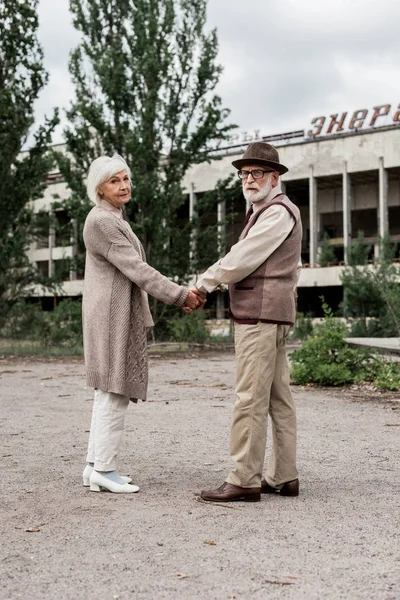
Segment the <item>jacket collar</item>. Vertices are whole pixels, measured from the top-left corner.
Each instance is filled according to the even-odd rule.
[[[116,217],[121,219],[122,217],[122,210],[115,207],[107,201],[102,199],[98,205],[98,206],[108,211],[113,213]]]

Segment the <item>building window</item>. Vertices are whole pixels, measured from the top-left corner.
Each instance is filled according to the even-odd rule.
[[[67,211],[62,210],[58,210],[54,212],[55,224],[55,247],[66,246],[71,246],[71,221],[68,216]]]
[[[36,261],[36,267],[38,271],[42,276],[47,277],[49,276],[49,261],[47,260],[43,260],[45,261]]]
[[[50,223],[50,216],[48,212],[40,211],[36,216],[36,248],[38,249],[49,248]]]
[[[68,281],[69,280],[70,270],[71,265],[70,261],[67,257],[66,259],[56,260],[53,262],[54,266],[54,274],[56,278],[57,279],[63,281]]]
[[[400,233],[400,206],[392,206],[388,208],[389,218],[389,231],[392,236],[394,235],[398,236]]]
[[[325,232],[328,234],[329,238],[334,239],[343,237],[343,212],[337,212],[333,213],[321,213],[321,220],[322,238]]]
[[[352,211],[351,215],[352,225],[352,239],[357,238],[358,231],[363,231],[366,238],[367,237],[372,237],[377,235],[377,209],[365,209],[363,210],[356,210]]]

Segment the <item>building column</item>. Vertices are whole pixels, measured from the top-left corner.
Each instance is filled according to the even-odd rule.
[[[77,280],[77,275],[76,258],[78,254],[78,223],[76,218],[73,218],[71,221],[72,230],[71,235],[72,256],[71,257],[72,261],[69,275],[70,281]]]
[[[53,277],[55,271],[54,267],[53,254],[53,249],[55,246],[55,237],[56,231],[55,233],[54,218],[54,213],[51,209],[49,212],[49,220],[50,224],[49,227],[49,231],[48,246],[49,252],[48,257],[49,255],[48,275],[50,278]]]
[[[319,224],[317,202],[317,182],[314,176],[314,169],[312,165],[310,166],[309,183],[309,218],[310,240],[310,249],[309,247],[310,258],[309,262],[311,267],[317,266],[318,240],[319,228]]]
[[[217,204],[217,219],[218,225],[217,229],[218,233],[218,253],[220,257],[224,256],[226,252],[226,225],[225,221],[226,217],[226,202],[224,201]],[[216,315],[217,319],[224,319],[225,317],[224,296],[224,292],[218,291],[216,301]]]
[[[226,217],[226,203],[227,202],[223,201],[218,204],[217,208],[218,236],[218,252],[221,257],[225,255],[226,249],[226,225],[225,221]]]
[[[351,187],[351,182],[347,170],[347,162],[345,161],[343,165],[342,185],[343,217],[343,231],[344,253],[344,259],[346,266],[348,263],[348,259],[349,249],[351,245],[352,237],[351,210],[352,206]]]
[[[387,171],[384,167],[383,157],[379,157],[379,195],[378,218],[378,232],[381,239],[388,233],[388,176]]]
[[[195,184],[191,183],[189,193],[189,220],[192,222],[196,214],[196,203],[197,199],[194,190],[194,185]],[[190,251],[190,264],[192,264],[194,256],[196,249],[196,239],[195,232],[194,229],[191,233],[190,248],[189,253]]]

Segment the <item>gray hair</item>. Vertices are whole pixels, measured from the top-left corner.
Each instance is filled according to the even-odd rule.
[[[115,154],[111,157],[105,156],[101,156],[95,159],[91,164],[89,168],[87,180],[87,193],[91,201],[96,204],[99,204],[102,199],[98,192],[98,188],[101,184],[110,179],[119,171],[126,170],[130,180],[131,176],[131,171],[124,159],[119,154]]]

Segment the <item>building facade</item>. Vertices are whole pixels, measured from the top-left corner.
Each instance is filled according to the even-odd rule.
[[[349,247],[360,231],[364,232],[366,242],[372,245],[375,256],[379,249],[379,239],[388,233],[394,242],[400,242],[400,111],[387,104],[369,110],[363,109],[350,115],[346,113],[313,119],[310,129],[263,137],[256,132],[233,144],[218,148],[212,153],[210,162],[193,166],[186,175],[182,184],[187,193],[187,202],[182,213],[184,218],[191,218],[196,210],[196,201],[203,193],[214,189],[218,181],[237,171],[230,164],[242,154],[248,142],[262,139],[277,147],[281,162],[289,167],[289,172],[281,177],[281,188],[300,209],[304,231],[302,247],[303,268],[299,279],[299,310],[318,314],[319,296],[324,295],[333,306],[338,305],[342,295],[340,275],[346,264]],[[48,234],[30,250],[30,257],[42,272],[51,275],[55,272],[62,272],[62,265],[77,252],[73,234],[67,239],[58,239],[53,228],[49,227]],[[44,209],[51,212],[55,195],[59,200],[69,196],[65,185],[56,173],[50,176],[45,196],[35,202],[35,210]],[[75,272],[65,272],[64,295],[75,296],[82,294],[82,281]],[[319,251],[323,237],[327,235],[336,257],[330,266],[319,267]],[[237,202],[237,217],[228,238],[233,244],[241,229],[241,223],[246,210],[245,200],[242,195]],[[212,217],[218,222],[224,221],[225,207],[219,204],[218,213]],[[54,216],[60,224],[66,218],[62,211],[55,210]]]

